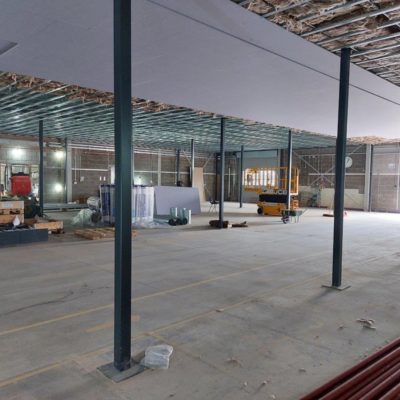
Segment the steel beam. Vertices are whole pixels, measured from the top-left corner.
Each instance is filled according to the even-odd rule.
[[[115,211],[116,215],[115,222],[115,258],[114,299],[115,303],[114,310],[114,367],[121,372],[131,367],[131,271],[132,253],[131,226],[132,212],[131,208],[132,184],[132,132],[131,79],[131,0],[114,0],[114,98],[115,132],[114,136],[115,146]]]
[[[336,288],[340,288],[342,284],[342,263],[343,241],[343,227],[344,205],[345,177],[345,162],[346,152],[347,130],[348,108],[349,88],[350,62],[351,50],[348,48],[343,48],[341,52],[340,77],[339,102],[338,119],[338,128],[336,148],[335,194],[334,201],[334,229],[333,252],[332,279],[332,287]]]
[[[292,149],[292,130],[290,129],[288,133],[288,144],[287,155],[288,159],[287,166],[287,209],[290,210],[291,204],[291,190],[292,170],[292,158],[293,154]]]
[[[400,5],[394,5],[388,7],[358,15],[338,21],[328,23],[314,29],[310,31],[304,33],[300,36],[305,37],[319,33],[325,32],[329,30],[337,28],[345,25],[364,20],[368,18],[374,17],[380,15],[396,11],[400,9]]]
[[[193,182],[195,163],[195,158],[194,160],[195,154],[194,139],[191,139],[191,159],[190,176],[190,184],[192,188],[193,186]]]
[[[243,178],[244,159],[244,147],[242,144],[241,149],[240,167],[239,182],[239,198],[240,208],[243,208]]]
[[[223,117],[221,118],[220,133],[220,182],[219,189],[220,193],[219,202],[219,228],[222,229],[224,222],[224,189],[225,167],[225,118]]]
[[[179,149],[177,149],[176,154],[176,185],[179,186],[180,178],[180,156],[181,150]]]
[[[40,216],[43,216],[44,212],[44,147],[43,136],[44,126],[43,121],[41,118],[39,121],[39,200]]]

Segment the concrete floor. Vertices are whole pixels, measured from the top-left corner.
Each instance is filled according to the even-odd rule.
[[[50,238],[50,243],[0,249],[0,398],[24,400],[93,399],[182,400],[227,399],[295,399],[354,364],[361,358],[399,335],[400,271],[400,215],[350,212],[345,221],[344,281],[352,286],[344,292],[331,291],[320,286],[330,280],[333,219],[322,217],[322,210],[309,210],[298,224],[283,225],[278,218],[254,216],[255,207],[249,205],[238,215],[237,205],[227,205],[228,219],[235,221],[248,220],[249,228],[218,231],[206,228],[210,215],[196,216],[192,227],[143,230],[134,241],[133,306],[133,353],[139,352],[150,344],[164,342],[175,346],[168,371],[149,371],[116,385],[103,377],[96,368],[112,360],[113,319],[113,241],[70,241],[71,235]],[[376,330],[365,329],[357,321],[358,317],[376,319]]]

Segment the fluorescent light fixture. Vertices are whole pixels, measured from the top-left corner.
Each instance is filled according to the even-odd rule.
[[[55,159],[60,160],[62,160],[64,157],[64,152],[62,151],[55,151],[54,154]]]
[[[54,192],[57,193],[61,193],[63,191],[63,187],[60,183],[56,183],[54,186]]]
[[[20,148],[14,148],[11,150],[11,154],[14,159],[18,159],[22,158],[23,154],[24,154],[24,150]]]
[[[0,56],[13,48],[17,45],[17,43],[5,40],[0,39]]]

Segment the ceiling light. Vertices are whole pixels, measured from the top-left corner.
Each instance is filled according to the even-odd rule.
[[[24,153],[23,149],[19,148],[13,148],[11,151],[11,153],[12,157],[16,159],[20,159],[23,155]]]
[[[54,192],[57,193],[61,193],[63,191],[63,187],[60,183],[56,183],[54,186]]]
[[[62,151],[55,151],[54,153],[54,157],[58,160],[62,160],[64,157],[64,152]]]

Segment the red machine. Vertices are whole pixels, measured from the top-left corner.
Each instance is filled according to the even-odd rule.
[[[32,191],[32,187],[31,182],[29,175],[23,174],[24,173],[19,173],[15,175],[14,175],[10,178],[11,184],[11,193],[15,196],[22,196],[22,197],[30,195]]]

